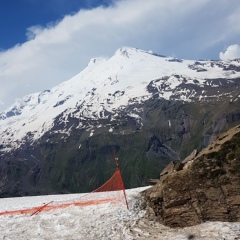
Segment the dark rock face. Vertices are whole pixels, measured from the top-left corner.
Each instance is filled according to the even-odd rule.
[[[161,174],[160,178],[160,182],[153,187],[144,192],[144,196],[147,202],[146,209],[155,215],[160,222],[171,227],[184,227],[198,224],[207,221],[240,221],[240,131],[240,127],[237,127],[218,137],[217,141],[213,142],[208,148],[201,152],[193,159],[189,158],[181,163],[170,163]]]
[[[12,148],[11,141],[5,143],[0,141],[0,197],[62,193],[86,192],[97,188],[110,178],[115,169],[115,164],[112,153],[116,151],[120,160],[125,186],[129,188],[144,186],[152,179],[158,178],[159,174],[171,161],[186,158],[195,148],[199,151],[210,144],[218,134],[230,128],[240,124],[240,79],[226,79],[222,78],[214,79],[205,79],[203,86],[198,86],[199,81],[195,79],[191,81],[185,76],[175,74],[151,81],[147,86],[148,92],[153,96],[146,100],[130,99],[128,104],[110,112],[105,109],[100,112],[100,116],[93,112],[93,117],[86,116],[82,113],[91,109],[91,102],[78,104],[71,110],[63,112],[55,118],[53,126],[38,139],[34,139],[34,132],[29,131],[20,142],[16,142],[17,148]],[[173,91],[169,100],[164,99],[162,95],[171,90],[170,86],[173,79],[181,84]],[[108,95],[107,102],[114,102],[114,98],[125,95],[125,91],[117,91]],[[71,94],[55,104],[56,109],[71,98]],[[38,97],[38,103],[45,100],[41,98],[50,90],[41,93]],[[9,127],[9,132],[5,132],[8,139],[15,134]],[[12,110],[16,116],[21,109],[17,108]],[[32,97],[28,97],[23,101],[26,105]],[[94,95],[97,89],[93,88],[89,94]],[[6,113],[0,115],[0,119],[6,118]],[[189,102],[181,101],[185,98],[189,98]],[[206,67],[200,64],[196,63],[196,66]]]
[[[115,164],[112,153],[116,151],[119,158],[119,163],[122,170],[123,177],[126,188],[132,188],[147,185],[149,180],[158,178],[159,172],[167,166],[170,161],[183,159],[195,149],[199,151],[211,143],[216,138],[217,134],[240,123],[240,112],[239,108],[240,98],[232,102],[225,101],[209,102],[193,102],[187,103],[179,101],[169,101],[153,97],[144,103],[130,105],[118,114],[118,118],[113,120],[107,118],[95,120],[89,119],[81,120],[82,128],[78,129],[79,119],[70,115],[67,122],[61,122],[61,115],[55,120],[54,127],[33,144],[27,139],[32,137],[30,131],[22,148],[7,152],[0,152],[0,197],[64,193],[85,192],[94,190],[110,178],[115,169]],[[127,115],[135,107],[139,108],[140,121]],[[90,136],[88,125],[92,126],[95,135]],[[61,133],[62,128],[72,133],[68,136]],[[112,132],[108,132],[111,127]]]

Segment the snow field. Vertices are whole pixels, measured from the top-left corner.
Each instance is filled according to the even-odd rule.
[[[38,240],[42,239],[49,240],[57,239],[78,240],[92,240],[96,239],[103,240],[143,240],[147,239],[151,240],[155,239],[164,240],[202,239],[205,240],[235,240],[240,239],[240,223],[210,222],[191,227],[179,229],[171,229],[147,218],[144,211],[140,209],[140,192],[147,188],[140,188],[127,190],[127,196],[129,203],[130,210],[127,209],[124,203],[117,204],[107,203],[96,205],[91,205],[82,207],[72,206],[66,208],[62,208],[40,213],[32,216],[28,215],[10,215],[0,216],[0,239],[9,240]],[[36,206],[40,206],[51,201],[71,201],[83,195],[81,194],[71,194],[67,195],[56,195],[0,199],[0,211],[12,210],[28,208]]]

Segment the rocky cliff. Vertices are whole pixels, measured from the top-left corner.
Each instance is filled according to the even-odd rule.
[[[159,180],[156,185],[144,192],[146,203],[145,207],[150,215],[155,217],[162,223],[171,227],[184,227],[193,225],[208,221],[240,221],[240,125],[218,136],[215,142],[196,155],[196,151],[182,162],[172,162],[161,172]]]

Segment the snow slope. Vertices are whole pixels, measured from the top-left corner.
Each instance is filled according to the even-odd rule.
[[[181,229],[171,229],[153,221],[147,219],[144,212],[140,210],[140,192],[146,188],[138,188],[136,189],[126,190],[130,208],[128,211],[124,204],[117,204],[109,203],[97,205],[93,205],[82,207],[71,206],[67,208],[53,210],[48,212],[42,212],[36,215],[10,215],[0,216],[0,239],[10,240],[38,240],[47,239],[52,240],[56,239],[81,240],[91,240],[95,239],[104,240],[128,240],[139,239],[143,240],[147,239],[151,240],[155,239],[178,240],[194,239],[209,240],[235,240],[240,239],[240,223],[210,222],[195,226]],[[39,206],[47,202],[54,201],[61,201],[72,200],[82,195],[78,194],[72,194],[70,195],[59,195],[41,196],[1,199],[0,200],[0,212]]]
[[[0,114],[0,121],[1,151],[8,151],[19,146],[24,143],[26,135],[33,142],[40,138],[42,135],[53,127],[55,118],[63,113],[61,123],[65,124],[68,120],[68,116],[72,115],[80,121],[79,128],[81,128],[81,120],[89,118],[93,119],[106,118],[105,111],[110,112],[114,118],[116,111],[133,102],[144,102],[153,95],[147,89],[148,84],[153,80],[160,79],[169,76],[167,80],[162,79],[157,85],[161,98],[168,99],[174,94],[178,94],[181,100],[189,101],[189,96],[194,95],[194,91],[186,96],[186,89],[182,89],[178,90],[177,88],[183,81],[197,85],[202,86],[206,84],[206,79],[213,78],[235,78],[240,76],[240,70],[234,71],[233,67],[240,68],[240,62],[217,62],[205,61],[197,62],[190,60],[181,60],[170,57],[165,57],[141,50],[137,49],[124,47],[120,49],[109,59],[92,59],[86,68],[73,78],[60,84],[52,89],[26,96],[19,100],[6,111]],[[177,78],[176,74],[183,77]],[[164,89],[160,88],[164,85]]]

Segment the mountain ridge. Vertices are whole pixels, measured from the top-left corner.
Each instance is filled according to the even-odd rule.
[[[202,61],[186,60],[163,56],[137,49],[124,47],[120,49],[109,59],[91,59],[87,67],[74,77],[51,89],[29,95],[24,97],[6,111],[0,114],[0,154],[2,169],[0,173],[2,179],[3,192],[16,192],[13,194],[30,194],[68,191],[72,192],[86,191],[106,181],[115,165],[111,163],[112,154],[116,149],[123,160],[123,175],[126,180],[128,187],[143,185],[171,160],[180,159],[187,156],[193,149],[206,147],[216,136],[220,132],[229,127],[240,123],[240,113],[238,109],[240,93],[239,89],[240,77],[240,60],[224,61]],[[109,168],[106,174],[101,172],[105,170],[99,164]],[[77,181],[91,181],[92,185],[81,183]],[[102,176],[93,176],[94,170]]]
[[[149,98],[152,93],[159,92],[160,97],[164,99],[168,99],[174,96],[173,90],[177,91],[177,87],[183,83],[187,83],[194,86],[204,87],[202,85],[209,85],[214,87],[217,81],[220,86],[222,80],[227,81],[218,77],[225,75],[217,71],[224,69],[227,76],[233,78],[240,77],[240,64],[237,64],[234,69],[232,64],[239,61],[229,61],[229,65],[223,64],[222,68],[216,69],[219,64],[211,65],[212,62],[205,61],[201,63],[188,60],[182,60],[179,62],[168,62],[174,59],[170,57],[165,57],[150,53],[142,50],[124,47],[119,49],[109,60],[100,60],[100,62],[95,59],[89,61],[96,63],[90,64],[80,73],[71,79],[60,84],[50,90],[46,90],[39,93],[31,94],[22,98],[23,99],[18,101],[10,109],[0,115],[1,120],[9,119],[9,117],[16,117],[16,121],[21,121],[21,117],[17,119],[17,116],[22,116],[26,118],[26,115],[32,115],[28,120],[28,124],[35,123],[31,125],[39,124],[38,129],[34,129],[38,134],[37,138],[41,136],[45,129],[43,125],[49,125],[45,128],[50,128],[55,118],[61,113],[69,108],[74,108],[74,105],[85,105],[85,111],[81,112],[87,117],[94,117],[94,114],[87,115],[87,112],[91,111],[91,105],[95,97],[94,105],[98,105],[98,111],[94,109],[96,117],[101,118],[100,114],[101,110],[110,111],[123,105],[127,105],[132,100],[140,98],[145,99]],[[164,60],[151,63],[147,72],[147,76],[141,76],[142,81],[136,81],[136,77],[141,77],[136,74],[132,77],[132,73],[137,68],[136,72],[139,72],[140,67],[137,65],[142,61],[151,55],[149,62],[158,59]],[[186,61],[187,67],[184,73],[188,70],[192,75],[191,77],[177,74],[175,69],[172,70],[167,64],[163,65],[164,61],[172,64],[181,64]],[[189,89],[181,89],[176,97],[176,100],[190,101],[190,97],[195,94],[195,90],[189,91]],[[202,77],[209,76],[200,70],[202,66],[213,67],[213,81]],[[117,70],[103,74],[103,77],[95,75],[102,71],[110,71],[109,65],[102,67],[110,60],[110,66],[114,66]],[[121,72],[122,68],[127,68],[126,73],[130,67],[130,74],[123,73],[119,80],[117,71]],[[126,61],[132,58],[136,58],[132,64],[124,66],[122,57]],[[37,124],[35,119],[43,118],[43,112],[49,116],[44,120]],[[134,78],[135,84],[131,84],[128,76]],[[23,134],[19,133],[22,137],[29,131],[25,130]],[[103,85],[109,90],[104,92]],[[198,99],[200,101],[204,94],[201,94]],[[144,75],[145,71],[140,71],[140,75]],[[114,108],[108,105],[115,103]],[[201,78],[196,78],[198,72]],[[145,84],[151,80],[152,84]],[[11,122],[7,122],[5,126],[11,124]],[[23,122],[22,125],[23,129],[26,124]],[[35,127],[30,125],[29,130]],[[115,89],[111,86],[118,85]],[[239,70],[233,73],[233,69]],[[106,103],[104,107],[101,101]],[[149,75],[150,70],[154,73]],[[90,80],[91,84],[85,83]],[[81,87],[78,85],[81,80]],[[157,70],[153,67],[162,69]],[[2,127],[1,131],[6,130]],[[104,96],[100,95],[102,91]],[[36,112],[42,114],[36,115]],[[76,87],[80,89],[76,91]],[[99,78],[102,80],[97,80]]]

